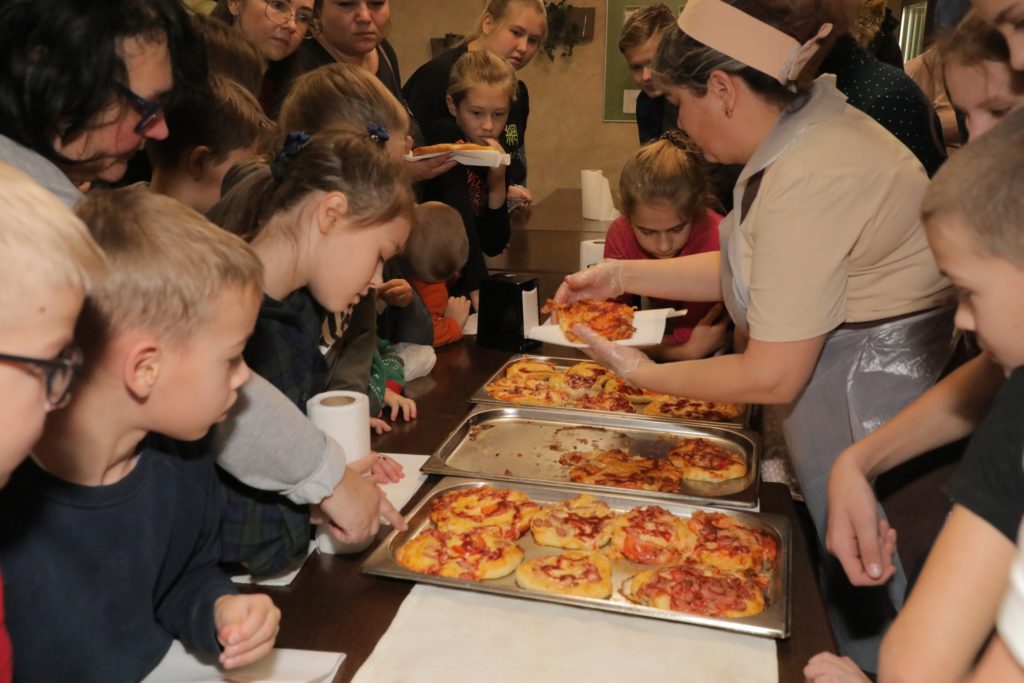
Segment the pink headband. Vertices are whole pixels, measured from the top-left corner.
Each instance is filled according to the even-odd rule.
[[[823,24],[816,35],[802,45],[789,35],[720,0],[689,0],[678,19],[678,26],[684,33],[703,44],[771,77],[787,87],[796,82],[803,69],[820,48],[820,42],[832,31],[832,23]]]

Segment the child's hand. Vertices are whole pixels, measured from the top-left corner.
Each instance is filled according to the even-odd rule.
[[[390,432],[392,428],[387,421],[379,418],[371,417],[369,420],[371,431],[379,435]]]
[[[367,455],[349,463],[348,467],[371,479],[378,484],[399,482],[404,476],[404,470],[400,463],[389,457],[372,451]]]
[[[407,421],[415,419],[417,415],[417,407],[415,401],[405,397],[395,392],[388,388],[385,388],[384,399],[384,403],[390,410],[390,421],[396,421],[400,415]]]
[[[730,319],[729,315],[725,312],[724,305],[720,303],[712,307],[693,329],[690,339],[686,343],[688,356],[694,359],[705,358],[724,346],[728,337],[728,326]]]
[[[444,317],[454,319],[461,329],[464,326],[470,314],[471,303],[469,299],[461,297],[449,297],[445,312]]]
[[[413,301],[413,290],[408,280],[397,278],[386,281],[376,288],[377,295],[387,304],[399,308],[405,308]]]
[[[273,647],[276,636],[278,632],[281,613],[268,596],[263,594],[251,594],[249,595],[227,595],[217,599],[214,606],[214,617],[218,640],[224,648],[219,657],[220,664],[226,669],[236,668],[256,661],[268,654]]]
[[[822,652],[811,658],[803,671],[807,683],[870,683],[870,679],[863,673],[849,657],[841,657],[828,652]]]
[[[534,200],[532,194],[526,187],[519,185],[510,185],[507,191],[507,199],[511,209],[520,208],[530,206]]]

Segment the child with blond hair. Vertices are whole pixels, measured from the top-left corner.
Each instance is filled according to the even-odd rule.
[[[258,313],[261,263],[244,244],[175,201],[137,187],[89,195],[78,211],[111,263],[110,277],[90,293],[75,332],[83,347],[85,370],[69,407],[52,415],[31,459],[16,471],[8,488],[0,494],[0,557],[9,585],[7,621],[15,650],[15,677],[21,680],[138,681],[153,669],[176,638],[192,650],[217,656],[226,669],[258,660],[272,648],[280,614],[266,595],[240,595],[218,567],[216,482],[211,457],[180,458],[146,434],[154,432],[185,442],[200,439],[226,415],[250,373],[240,354]]]
[[[487,50],[467,51],[452,67],[446,98],[450,118],[436,121],[426,132],[428,144],[466,141],[490,147],[503,153],[499,138],[505,128],[517,91],[517,80],[514,69],[502,58]],[[426,183],[425,199],[440,201],[458,210],[462,217],[469,244],[468,260],[454,289],[458,295],[467,295],[477,310],[480,282],[488,274],[483,255],[497,256],[506,248],[511,233],[507,204],[506,166],[485,168],[460,165]]]
[[[46,414],[65,405],[82,362],[80,353],[73,345],[73,331],[85,294],[104,279],[107,262],[79,219],[55,197],[19,171],[0,161],[0,271],[4,276],[0,291],[0,429],[5,437],[0,447],[0,486],[6,485],[13,470],[27,457],[42,432]],[[7,682],[13,677],[11,643],[4,622],[2,584],[0,584],[0,681]]]
[[[457,277],[468,256],[469,245],[461,219],[456,210],[440,202],[426,202],[415,207],[416,217],[416,226],[407,243],[402,259],[412,277],[412,285],[430,312],[433,323],[433,346],[439,346],[456,341],[462,337],[462,330],[469,316],[470,302],[464,297],[452,297],[448,295],[447,281]]]

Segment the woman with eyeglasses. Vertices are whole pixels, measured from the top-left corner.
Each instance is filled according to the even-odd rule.
[[[391,25],[391,8],[389,0],[324,0],[316,3],[311,29],[312,39],[303,43],[297,54],[298,71],[304,73],[327,64],[342,63],[360,67],[372,74],[398,99],[409,115],[410,123],[408,132],[414,146],[426,145],[421,129],[402,95],[400,70],[396,53],[386,38]],[[448,154],[405,165],[413,181],[429,180],[453,168],[455,164]]]
[[[311,37],[310,28],[314,5],[314,0],[219,0],[211,15],[236,27],[249,42],[256,47],[267,60],[268,66],[264,78],[260,101],[269,116],[275,117],[288,85],[294,76],[296,67],[293,57],[303,40]]]

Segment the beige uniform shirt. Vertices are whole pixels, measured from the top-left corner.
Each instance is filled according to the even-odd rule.
[[[919,204],[929,181],[918,161],[904,145],[868,116],[846,104],[844,96],[835,89],[832,75],[817,79],[809,101],[800,111],[784,115],[741,173],[734,197],[739,208],[748,177],[765,168],[758,195],[730,238],[739,240],[739,265],[750,290],[747,323],[751,337],[761,341],[798,341],[825,334],[845,322],[867,322],[925,310],[949,301],[952,293],[948,281],[939,273],[919,220]],[[738,209],[729,218],[738,219]]]

